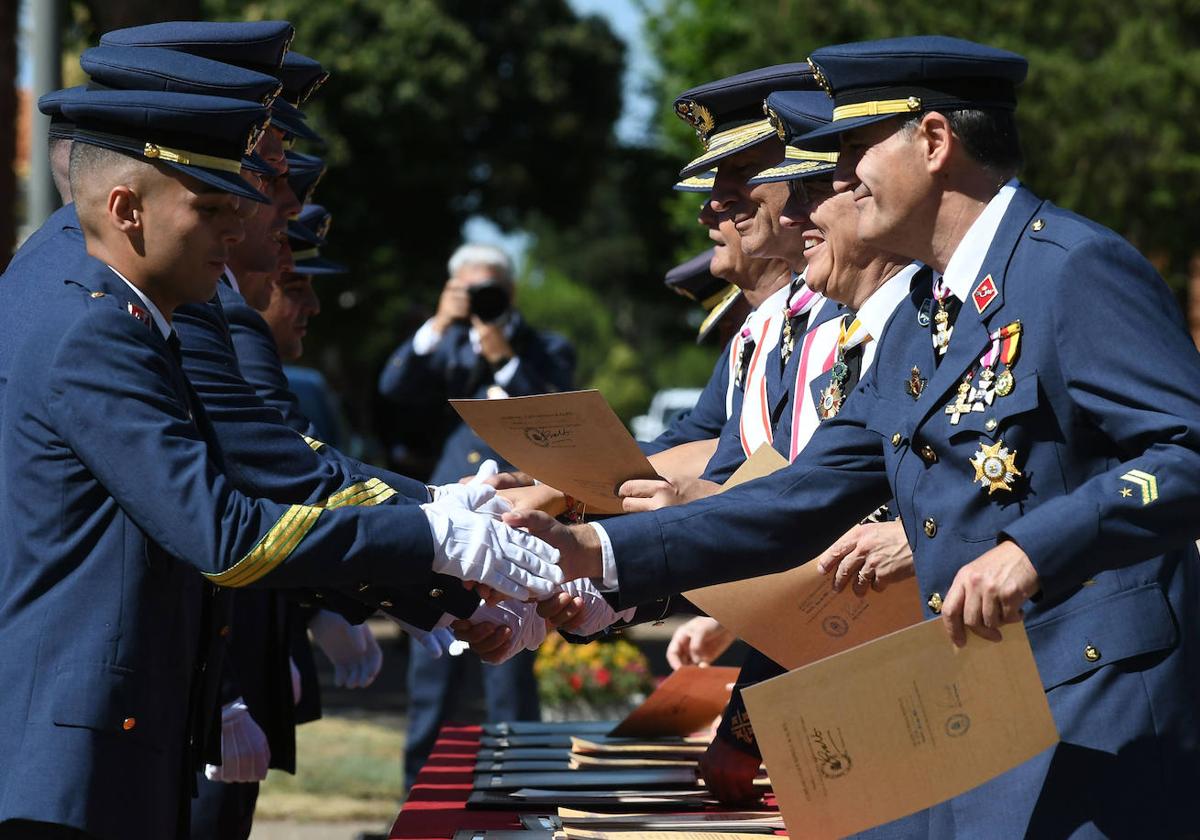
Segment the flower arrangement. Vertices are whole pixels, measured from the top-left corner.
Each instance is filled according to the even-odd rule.
[[[549,708],[573,707],[610,710],[615,707],[627,707],[640,701],[652,688],[654,683],[647,659],[635,645],[623,639],[597,641],[587,644],[570,644],[560,634],[550,634],[538,651],[534,666],[542,704]]]

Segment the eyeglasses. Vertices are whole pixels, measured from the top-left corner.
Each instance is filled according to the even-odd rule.
[[[809,178],[793,179],[788,181],[791,196],[801,203],[806,207],[811,207],[815,206],[833,195],[834,191],[832,175]]]

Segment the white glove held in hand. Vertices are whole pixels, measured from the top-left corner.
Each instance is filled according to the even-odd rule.
[[[487,662],[494,665],[506,661],[522,650],[536,650],[544,640],[546,635],[546,621],[536,614],[536,603],[529,603],[508,601],[498,605],[482,604],[472,615],[469,620],[472,624],[486,622],[508,627],[512,632],[509,642],[503,650],[489,655]]]
[[[530,534],[513,529],[485,514],[444,506],[435,502],[422,505],[430,525],[434,544],[433,570],[465,580],[479,582],[511,598],[522,600],[548,597],[563,580],[563,573],[556,564],[560,552]]]
[[[567,632],[581,636],[588,636],[599,632],[620,620],[630,619],[637,608],[631,608],[618,614],[587,577],[566,582],[560,589],[572,596],[582,597],[583,603],[582,613],[578,616],[582,623],[577,627]]]
[[[432,487],[433,503],[498,516],[513,509],[508,501],[497,495],[494,487],[481,483],[486,479],[499,473],[496,460],[488,459],[482,462],[474,478],[467,484],[456,483]]]
[[[222,707],[222,724],[221,741],[222,765],[206,765],[205,775],[208,780],[228,783],[261,781],[267,776],[270,757],[270,750],[265,734],[251,716],[244,700],[240,697]]]
[[[436,627],[431,630],[423,630],[393,616],[387,616],[434,658],[440,658],[455,640],[453,633],[446,627]]]
[[[335,666],[335,685],[346,688],[365,688],[374,681],[382,666],[382,652],[367,624],[351,625],[341,616],[331,611],[321,610],[309,621],[309,628],[315,642]]]

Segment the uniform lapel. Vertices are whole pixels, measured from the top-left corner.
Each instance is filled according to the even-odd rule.
[[[1014,251],[1028,225],[1030,219],[1041,205],[1041,201],[1023,186],[1015,194],[991,244],[978,274],[968,293],[954,325],[954,331],[946,354],[931,377],[927,387],[932,398],[923,405],[920,421],[924,422],[933,411],[940,411],[954,394],[968,371],[972,368],[989,346],[989,325],[1003,308],[1006,273]],[[987,294],[980,287],[995,290]]]

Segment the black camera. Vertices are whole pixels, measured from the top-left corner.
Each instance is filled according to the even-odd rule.
[[[467,290],[469,301],[469,313],[486,323],[497,321],[507,313],[512,303],[507,285],[500,281],[493,279],[469,286]]]

